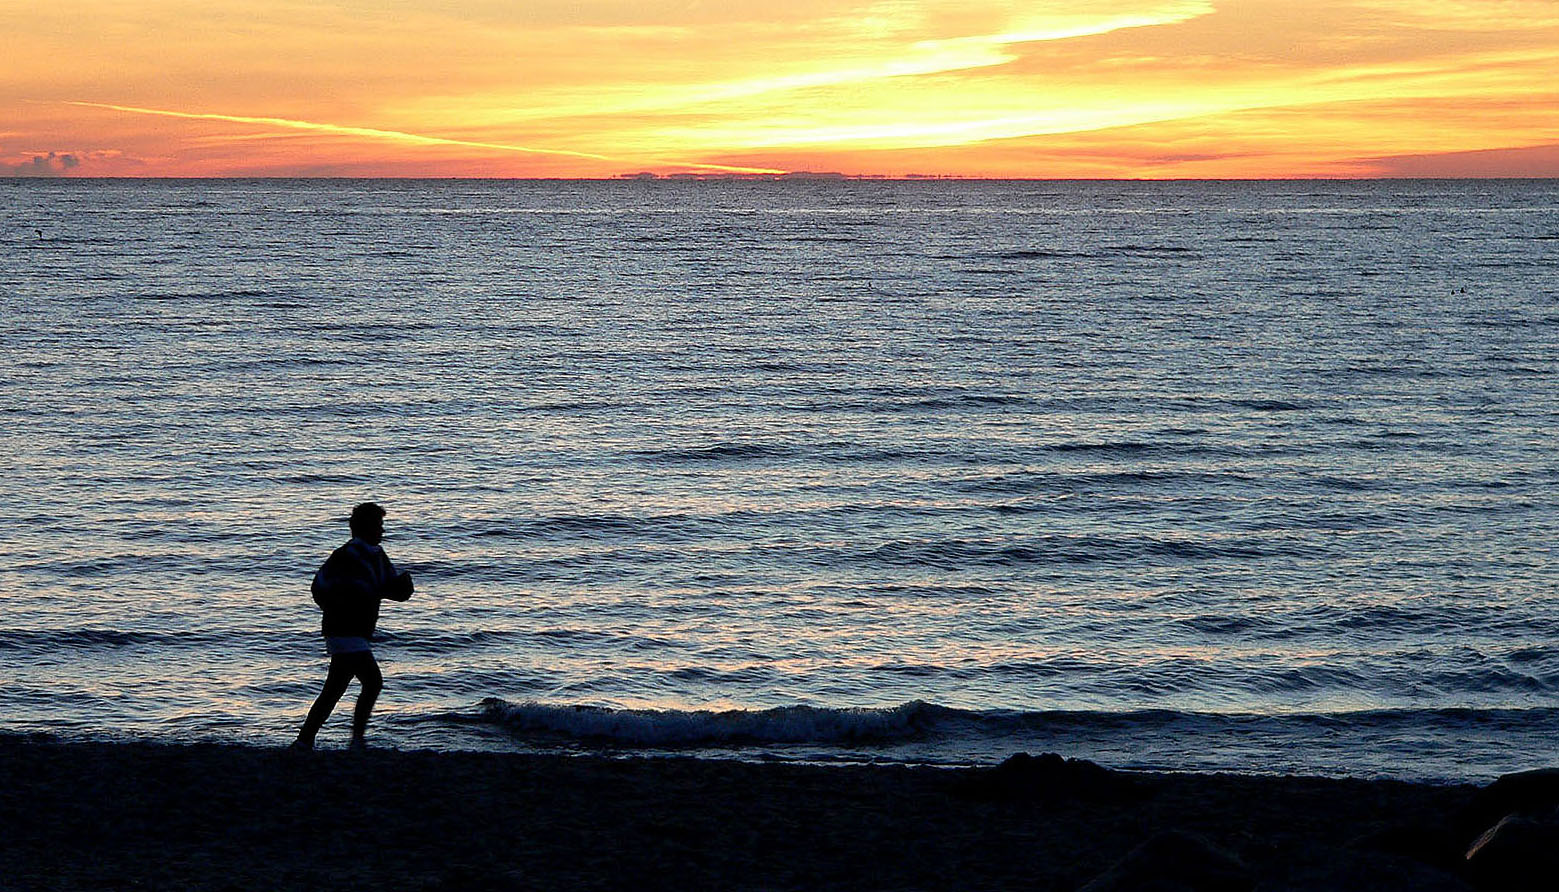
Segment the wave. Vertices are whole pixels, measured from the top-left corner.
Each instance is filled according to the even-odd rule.
[[[998,259],[1015,260],[1032,259],[1096,259],[1099,255],[1093,252],[1037,249],[1015,249],[1011,250],[977,253],[971,256]],[[964,259],[957,255],[944,258],[946,259]]]
[[[748,443],[723,441],[695,447],[627,450],[624,454],[641,461],[674,465],[716,465],[800,460],[810,462],[848,464],[893,461],[924,454],[920,450],[895,448],[885,449],[867,444],[844,441],[828,441],[812,443]],[[929,401],[911,404],[887,405],[879,403],[861,404],[860,409],[877,412],[903,412],[966,406],[984,407],[1006,405],[1005,397],[976,397],[965,400]]]
[[[545,751],[671,751],[700,757],[833,762],[866,761],[948,766],[996,764],[1016,752],[1058,752],[1121,768],[1394,778],[1439,783],[1489,780],[1501,774],[1551,762],[1559,729],[1559,708],[1498,708],[1384,709],[1325,713],[1253,714],[1186,712],[1168,709],[1128,711],[978,711],[947,708],[920,701],[876,709],[832,709],[798,706],[761,710],[633,710],[488,700],[472,715],[418,716],[432,734],[448,733],[437,722],[477,725],[518,748]]]
[[[1215,730],[1256,725],[1335,730],[1354,727],[1385,731],[1394,728],[1531,727],[1559,725],[1559,708],[1443,708],[1337,711],[1333,713],[1203,713],[1175,710],[966,710],[915,700],[895,706],[832,708],[824,706],[776,706],[767,710],[623,710],[599,706],[530,702],[514,703],[488,696],[474,712],[457,719],[496,725],[521,736],[535,734],[640,747],[704,747],[735,744],[839,744],[843,742],[890,742],[950,736],[1003,736],[1020,731],[1095,731],[1114,734],[1122,731]]]
[[[1076,454],[1126,458],[1165,457],[1170,458],[1199,457],[1248,458],[1260,452],[1275,454],[1279,451],[1266,446],[1260,448],[1167,441],[1160,442],[1133,440],[1078,440],[1048,443],[1038,447],[1045,451],[1061,454]]]
[[[785,458],[796,454],[797,448],[791,444],[762,443],[718,442],[705,445],[682,448],[642,449],[629,450],[628,454],[645,459],[670,463],[693,463]]]
[[[895,540],[861,551],[854,556],[880,566],[939,568],[959,571],[974,566],[1012,567],[1026,565],[1116,563],[1158,558],[1174,561],[1190,561],[1304,556],[1315,552],[1318,546],[1304,541],[1260,536],[1236,536],[1189,538],[1146,536],[1093,536],[1082,534],[1038,534],[1026,537],[913,539]]]
[[[1004,473],[955,481],[950,486],[957,491],[979,494],[1020,495],[1084,489],[1091,491],[1100,488],[1148,485],[1202,485],[1243,484],[1253,479],[1250,474],[1232,470],[1143,469],[1139,470],[1104,471],[1089,470],[1080,472],[1049,470],[1042,473],[1034,472]],[[1025,510],[1022,506],[998,505],[994,509],[1004,512]],[[1027,510],[1050,510],[1048,505]]]
[[[1126,243],[1105,246],[1105,251],[1121,254],[1136,255],[1157,255],[1162,254],[1187,255],[1200,254],[1196,249],[1184,246],[1160,244],[1138,244]]]
[[[1024,407],[1036,405],[1031,398],[1020,395],[997,393],[952,393],[947,395],[903,401],[868,402],[864,407],[867,411],[882,412],[899,412],[943,409]]]
[[[717,745],[826,744],[892,741],[925,734],[945,715],[957,712],[918,701],[888,708],[826,708],[806,706],[779,707],[758,711],[652,710],[620,709],[580,705],[559,705],[530,702],[512,704],[496,697],[483,700],[474,720],[497,725],[514,734],[554,736],[590,742],[646,747],[696,747]]]
[[[1296,401],[1273,399],[1254,399],[1233,399],[1227,401],[1229,405],[1261,412],[1295,412],[1311,410],[1317,408],[1319,404],[1305,401]]]
[[[14,629],[0,631],[0,651],[51,652],[142,647],[161,649],[166,648],[189,648],[222,644],[236,635],[256,635],[260,633],[228,630],[167,632],[122,630],[103,628],[77,628],[73,629]]]

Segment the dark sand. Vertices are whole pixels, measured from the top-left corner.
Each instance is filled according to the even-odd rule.
[[[1076,890],[1148,838],[1169,828],[1192,834],[1237,856],[1257,879],[1285,876],[1295,863],[1332,862],[1361,848],[1412,848],[1468,802],[1475,788],[1311,778],[1114,773],[1083,764],[1015,776],[987,770],[742,763],[671,758],[621,759],[470,753],[320,751],[309,755],[237,746],[61,743],[0,736],[0,889],[408,889],[949,889]]]

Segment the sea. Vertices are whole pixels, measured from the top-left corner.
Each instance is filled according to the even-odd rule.
[[[308,582],[365,499],[388,510],[386,551],[417,583],[411,601],[385,604],[375,649],[387,681],[369,736],[380,747],[953,766],[994,764],[1016,752],[1054,752],[1125,769],[1312,774],[1460,783],[1559,763],[1559,584],[1559,180],[1039,181],[664,178],[604,181],[422,180],[0,180],[0,733],[62,739],[289,744],[328,665]],[[322,748],[346,746],[352,690],[320,737]]]

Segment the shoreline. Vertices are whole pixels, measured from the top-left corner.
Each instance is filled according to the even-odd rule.
[[[1291,776],[1125,772],[1056,756],[1018,757],[989,769],[739,762],[690,758],[376,750],[303,753],[233,744],[85,743],[0,736],[0,881],[7,890],[126,888],[244,890],[375,888],[419,890],[596,889],[1082,889],[1125,889],[1109,878],[1147,859],[1154,875],[1183,868],[1233,870],[1245,879],[1227,888],[1330,888],[1336,883],[1298,882],[1344,870],[1375,878],[1392,875],[1412,881],[1402,888],[1466,888],[1465,847],[1490,823],[1488,792],[1475,786]]]

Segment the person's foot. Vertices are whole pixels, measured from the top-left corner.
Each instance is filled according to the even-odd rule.
[[[289,752],[302,753],[312,752],[314,748],[313,741],[298,738],[288,748]]]
[[[350,751],[355,752],[366,752],[369,748],[367,743],[364,737],[353,737],[349,746]]]

